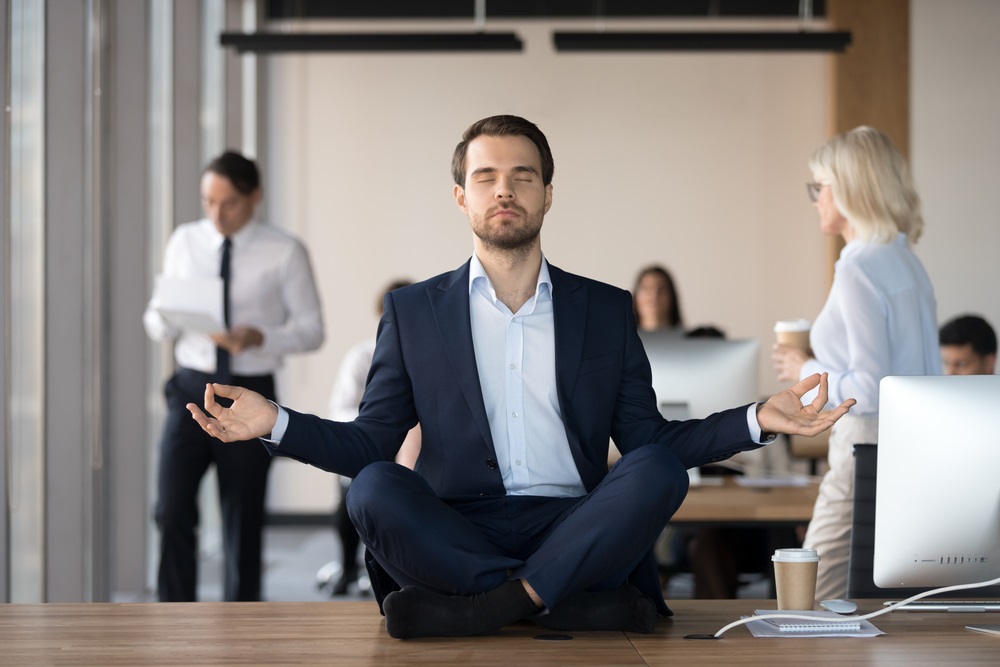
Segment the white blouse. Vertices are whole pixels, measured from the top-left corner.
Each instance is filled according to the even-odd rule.
[[[891,243],[871,243],[855,240],[845,245],[835,266],[834,280],[826,304],[816,319],[811,332],[811,346],[816,358],[806,363],[801,370],[801,379],[818,372],[829,372],[830,404],[837,405],[849,397],[858,400],[851,413],[863,416],[877,416],[879,381],[887,375],[932,375],[941,373],[935,296],[931,283],[920,261],[909,248],[905,234],[901,234]]]

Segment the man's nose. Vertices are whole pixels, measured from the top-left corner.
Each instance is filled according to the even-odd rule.
[[[495,195],[498,200],[513,198],[514,196],[514,190],[508,178],[500,177],[497,182],[497,189]]]

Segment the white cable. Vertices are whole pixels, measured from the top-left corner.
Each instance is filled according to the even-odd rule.
[[[966,589],[970,589],[996,585],[1000,585],[1000,577],[989,581],[967,584],[953,585],[930,590],[923,592],[884,608],[861,616],[824,617],[821,622],[828,623],[850,622],[854,623],[887,613],[909,603],[931,595]],[[742,618],[723,627],[714,634],[714,638],[720,638],[726,632],[735,627],[755,620],[780,618],[787,619],[805,620],[816,622],[817,617],[791,613],[780,613],[763,616],[753,615]]]

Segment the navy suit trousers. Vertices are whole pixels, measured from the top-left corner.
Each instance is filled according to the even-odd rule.
[[[576,591],[596,591],[614,588],[626,583],[647,558],[656,539],[687,494],[688,478],[685,468],[670,450],[654,443],[624,455],[597,487],[583,497],[565,498],[522,496],[440,499],[418,474],[389,461],[368,465],[357,475],[346,497],[348,511],[370,553],[389,579],[377,575],[372,578],[380,604],[389,587],[415,585],[442,593],[468,595],[494,588],[511,579],[525,579],[549,608]]]
[[[167,383],[165,389],[168,411],[161,440],[155,517],[161,536],[157,586],[159,601],[195,601],[197,588],[198,530],[199,518],[198,495],[200,483],[211,464],[216,465],[223,530],[223,548],[225,557],[224,592],[225,601],[255,601],[261,598],[262,556],[262,536],[265,513],[266,481],[272,458],[258,441],[223,443],[204,432],[184,406],[190,402],[203,406],[205,383],[219,381],[215,376],[181,368]],[[274,399],[274,382],[272,376],[239,376],[232,379],[236,383]]]

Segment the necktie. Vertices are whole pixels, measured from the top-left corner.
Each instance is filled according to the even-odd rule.
[[[223,308],[224,322],[227,329],[230,325],[230,271],[231,249],[232,243],[230,238],[226,237],[222,246],[222,252],[220,274],[223,284]],[[230,354],[227,350],[221,347],[217,347],[217,365],[216,376],[220,382],[227,383],[231,381]]]

